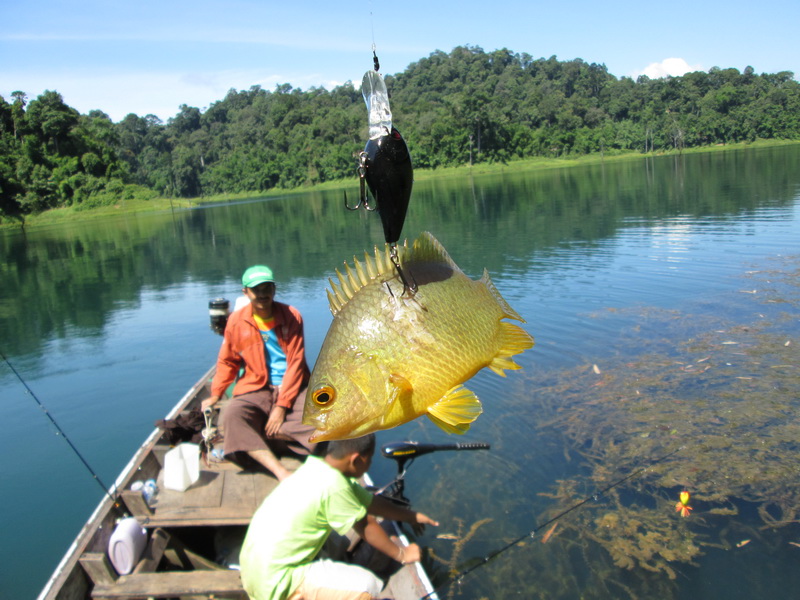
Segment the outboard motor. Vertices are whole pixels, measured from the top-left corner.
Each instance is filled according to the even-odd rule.
[[[224,334],[225,329],[230,312],[230,302],[225,298],[217,298],[209,301],[209,308],[210,326],[211,330],[220,335]]]
[[[388,442],[381,447],[382,456],[397,461],[398,472],[394,480],[376,492],[384,497],[402,506],[408,507],[411,503],[404,495],[404,480],[408,467],[415,458],[430,453],[445,450],[490,450],[490,444],[480,442],[468,443],[434,444],[419,443],[415,441]]]

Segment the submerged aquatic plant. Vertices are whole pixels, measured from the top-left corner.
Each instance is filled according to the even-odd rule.
[[[765,275],[768,290],[751,294],[758,310],[752,323],[728,323],[721,317],[692,324],[692,316],[673,311],[644,310],[633,316],[633,324],[614,344],[641,344],[645,335],[649,351],[631,361],[629,352],[619,352],[620,359],[594,360],[554,379],[552,384],[539,391],[540,407],[548,417],[539,427],[561,432],[567,441],[566,453],[581,457],[581,475],[560,482],[550,496],[557,502],[544,516],[551,516],[580,501],[591,488],[599,489],[677,449],[675,454],[610,492],[601,501],[571,515],[568,522],[575,544],[596,543],[605,550],[618,568],[661,573],[674,580],[680,565],[696,565],[704,547],[733,548],[745,545],[729,538],[733,520],[739,519],[738,529],[744,529],[742,512],[758,514],[762,532],[800,522],[800,358],[790,336],[797,335],[797,277],[783,270]],[[684,500],[674,504],[679,491],[691,488],[693,513]]]
[[[461,563],[465,545],[470,541],[481,526],[493,520],[489,518],[482,519],[475,522],[465,532],[465,525],[463,519],[455,518],[455,522],[457,526],[456,532],[451,535],[443,535],[438,539],[446,539],[453,542],[452,549],[450,557],[446,559],[437,555],[433,548],[429,548],[429,554],[432,559],[439,562],[447,568],[447,578],[455,578],[467,565]],[[446,597],[450,600],[454,597],[457,587],[451,585],[448,589]],[[467,561],[468,563],[477,560],[473,558]]]

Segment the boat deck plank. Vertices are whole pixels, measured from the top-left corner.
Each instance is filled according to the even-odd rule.
[[[245,525],[249,523],[255,511],[263,500],[277,485],[277,480],[269,473],[242,470],[229,463],[212,463],[208,465],[202,465],[199,480],[183,492],[164,488],[163,470],[159,475],[157,483],[159,490],[151,512],[144,526],[151,528],[168,526]],[[295,469],[300,463],[295,459],[283,457],[282,461],[289,469]]]
[[[206,597],[217,596],[228,598],[246,598],[242,586],[238,571],[226,570],[201,571],[196,570],[183,572],[144,573],[120,576],[113,584],[96,584],[91,594],[93,598],[172,598],[193,595]]]

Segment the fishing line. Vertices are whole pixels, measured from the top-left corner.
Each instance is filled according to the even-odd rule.
[[[370,0],[370,19],[372,39],[372,43],[373,63],[375,72],[378,72],[380,69],[380,64],[376,52],[375,32],[374,25],[374,17],[372,3]]]
[[[485,565],[498,556],[527,538],[533,538],[536,532],[553,523],[592,500],[596,500],[612,489],[637,476],[681,451],[686,446],[679,447],[607,486],[601,490],[587,497],[559,513],[553,517],[498,549],[482,557],[478,563],[451,576],[441,584],[420,599],[425,600],[445,587],[454,582],[460,583],[463,578],[473,571]]]
[[[97,483],[101,486],[105,494],[110,498],[112,502],[116,503],[116,500],[97,474],[72,442],[47,409],[28,385],[21,375],[5,355],[0,350],[0,356],[8,366],[23,386],[27,392],[38,405],[56,429],[56,435],[60,435],[64,439],[92,476]]]

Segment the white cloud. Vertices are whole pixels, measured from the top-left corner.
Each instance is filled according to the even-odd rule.
[[[682,58],[668,58],[658,63],[650,63],[644,70],[635,72],[633,76],[635,78],[643,74],[653,79],[662,78],[668,76],[681,76],[688,72],[700,71],[704,68],[700,65],[690,65]]]

